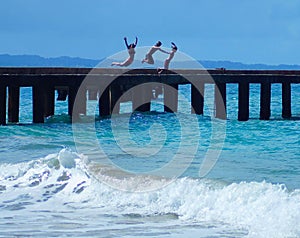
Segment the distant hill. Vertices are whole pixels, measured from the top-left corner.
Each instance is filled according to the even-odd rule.
[[[273,70],[300,70],[300,65],[291,65],[283,64],[277,65],[257,64],[246,64],[238,62],[224,61],[208,61],[202,60],[204,61],[200,61],[204,68],[223,68],[221,67],[228,69],[249,69],[249,70],[253,69],[260,70],[258,69]]]
[[[70,57],[66,56],[51,58],[46,58],[36,55],[18,55],[0,54],[0,66],[11,66],[22,67],[20,66],[29,67],[92,67],[96,66],[99,62],[98,60],[85,59],[77,57]]]
[[[95,67],[98,63],[102,61],[101,59],[97,60],[80,58],[78,57],[70,57],[66,56],[50,58],[47,58],[36,55],[18,55],[0,54],[0,67],[54,67]],[[300,70],[300,65],[290,65],[282,64],[278,65],[256,64],[246,64],[238,62],[224,61],[219,61],[199,60],[200,64],[207,69],[221,68],[232,69],[260,69],[273,70],[277,69],[286,70]],[[187,61],[187,65],[189,64]]]

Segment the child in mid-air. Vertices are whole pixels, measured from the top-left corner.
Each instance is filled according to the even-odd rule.
[[[153,54],[157,51],[159,50],[160,51],[164,53],[169,54],[169,52],[165,51],[160,48],[162,44],[159,40],[155,45],[151,47],[147,54],[146,53],[145,59],[142,60],[142,63],[154,64]]]
[[[125,36],[124,39],[126,46],[128,50],[129,56],[124,62],[114,62],[110,65],[115,66],[125,67],[130,65],[134,61],[135,49],[136,46],[138,41],[138,38],[136,37],[135,43],[133,43],[129,45],[128,44],[127,39]]]

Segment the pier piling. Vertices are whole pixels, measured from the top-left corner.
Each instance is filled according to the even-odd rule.
[[[44,123],[44,113],[45,107],[44,109],[45,103],[45,89],[43,86],[39,84],[40,85],[34,85],[32,88],[32,92],[33,98],[32,96],[33,114],[33,123]]]
[[[262,82],[261,84],[260,101],[260,120],[268,120],[270,119],[271,111],[270,113],[271,99],[271,83],[267,82]]]
[[[191,87],[191,103],[192,109],[191,107],[192,113],[199,115],[203,115],[204,107],[204,94],[205,90],[204,83],[193,83]]]
[[[240,82],[238,85],[238,120],[241,121],[247,121],[249,118],[249,83],[245,82]]]
[[[5,125],[6,123],[6,103],[7,91],[6,86],[0,85],[0,125]]]
[[[215,108],[216,112],[215,113],[215,117],[221,119],[225,120],[227,116],[226,115],[226,84],[224,83],[217,83],[216,81],[215,86]]]
[[[282,118],[289,119],[287,118],[291,118],[292,115],[291,110],[291,84],[288,82],[283,82],[282,85]]]
[[[11,86],[9,87],[8,88],[8,122],[15,123],[19,122],[19,114],[20,96],[20,88],[16,86]]]
[[[107,88],[100,90],[99,105],[99,112],[100,116],[107,116],[111,115],[112,111],[111,110],[111,92],[110,87],[107,87]]]
[[[238,121],[245,121],[249,120],[249,92],[250,84],[260,84],[260,106],[259,119],[264,120],[269,120],[271,115],[271,85],[280,83],[282,87],[282,118],[292,118],[292,102],[291,98],[292,90],[291,84],[300,84],[300,70],[227,70],[179,69],[175,71],[166,71],[162,74],[158,74],[156,69],[133,69],[133,70],[105,68],[34,68],[0,67],[0,125],[19,122],[20,98],[20,88],[25,87],[32,87],[33,123],[43,123],[45,118],[55,114],[55,90],[59,91],[57,100],[68,100],[68,115],[74,118],[87,114],[87,100],[99,99],[99,116],[107,116],[120,112],[120,102],[132,101],[132,110],[146,112],[151,110],[151,100],[156,99],[163,85],[164,112],[178,112],[178,86],[184,84],[191,84],[191,112],[200,115],[204,114],[205,96],[205,86],[209,84],[214,85],[215,117],[223,120],[227,119],[227,113],[226,88],[228,84],[238,84]]]
[[[144,84],[138,85],[132,88],[132,111],[149,112],[151,108],[152,89],[152,85],[148,83]]]
[[[76,110],[77,114],[84,115],[86,115],[87,107],[87,92],[86,88],[81,86],[77,89],[76,100],[77,100],[76,105],[77,108],[76,109],[72,108],[74,109],[72,110]]]
[[[74,86],[73,85],[69,87],[68,92],[68,115],[71,116],[75,116],[75,115],[78,116],[77,114],[79,113],[78,111],[74,112],[74,114],[73,113],[74,106],[75,100],[77,94],[77,90],[79,90]]]
[[[119,98],[120,99],[122,95],[122,91],[119,85],[112,85],[111,88],[111,111],[112,111],[111,113],[115,114],[119,114],[120,112],[120,102]]]
[[[178,111],[178,84],[173,84],[169,85],[164,85],[164,110],[165,112],[169,112],[174,113]]]
[[[55,112],[55,91],[53,86],[46,86],[45,101],[45,106],[44,117],[46,117],[53,116]]]

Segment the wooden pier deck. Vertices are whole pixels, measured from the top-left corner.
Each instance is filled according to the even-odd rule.
[[[14,123],[19,122],[20,93],[20,87],[32,87],[33,123],[43,123],[45,117],[54,115],[55,99],[55,90],[59,90],[59,98],[64,99],[68,94],[68,114],[73,117],[86,113],[87,94],[95,99],[95,95],[99,95],[99,116],[106,116],[119,111],[118,100],[126,90],[138,86],[132,95],[133,110],[142,111],[149,111],[151,102],[152,90],[156,86],[164,85],[164,95],[165,111],[177,112],[178,95],[176,91],[179,84],[191,84],[191,99],[192,113],[203,114],[204,100],[204,84],[215,84],[215,117],[226,120],[226,84],[238,84],[238,120],[246,122],[249,118],[249,86],[254,83],[261,85],[260,98],[260,120],[269,120],[271,113],[270,109],[271,99],[271,84],[282,84],[282,118],[291,118],[291,84],[300,84],[300,71],[290,70],[231,70],[217,69],[213,70],[181,69],[170,71],[166,71],[159,75],[155,69],[136,69],[130,70],[126,69],[100,68],[56,68],[18,67],[0,67],[0,124],[4,126],[7,122]]]

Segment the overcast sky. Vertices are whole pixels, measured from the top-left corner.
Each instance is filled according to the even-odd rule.
[[[170,47],[170,42],[174,41],[178,46],[179,50],[199,60],[224,60],[237,61],[245,63],[288,64],[300,64],[300,0],[1,0],[0,29],[0,54],[33,54],[48,57],[69,56],[96,59],[107,57],[125,49],[122,37],[127,36],[130,42],[134,41],[135,35],[139,37],[138,46],[150,46],[158,40],[162,41],[164,47]]]

